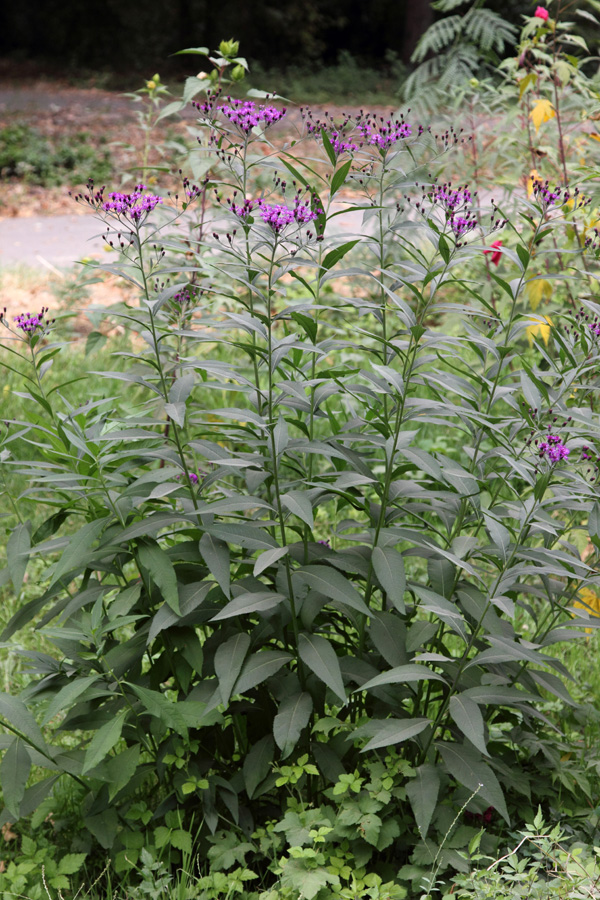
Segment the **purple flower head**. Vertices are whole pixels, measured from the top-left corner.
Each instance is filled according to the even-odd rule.
[[[142,184],[138,184],[132,193],[113,192],[109,194],[109,200],[102,203],[102,208],[108,212],[114,212],[118,215],[126,216],[135,221],[139,221],[155,208],[158,204],[162,203],[162,198],[150,193],[142,194],[146,186]]]
[[[410,124],[393,120],[378,123],[367,120],[363,123],[358,123],[358,131],[367,144],[375,146],[382,151],[386,151],[400,140],[404,140],[412,135],[412,128]]]
[[[533,180],[532,184],[533,194],[536,199],[547,209],[552,207],[561,196],[561,189],[557,186],[553,192],[550,188],[549,181]]]
[[[227,200],[230,209],[237,217],[243,221],[247,221],[246,220],[256,206],[259,201],[247,199],[242,204],[238,204],[233,200]]]
[[[559,435],[548,434],[547,439],[539,443],[538,448],[538,453],[541,458],[547,458],[550,462],[555,463],[567,458],[571,451],[564,445]]]
[[[324,539],[326,540],[319,540],[317,543],[320,545],[322,545],[330,549],[332,548],[328,539]]]
[[[448,220],[451,228],[456,237],[459,238],[463,236],[477,227],[477,220],[474,215],[470,215],[467,217],[450,215]]]
[[[445,183],[441,185],[435,184],[428,194],[429,200],[433,203],[442,207],[446,212],[451,214],[460,210],[464,210],[473,202],[474,196],[467,186],[455,188],[449,183]]]
[[[245,134],[249,133],[253,128],[259,126],[266,128],[281,120],[286,114],[286,108],[278,109],[273,106],[256,104],[253,100],[246,100],[227,98],[228,102],[217,107],[218,111],[236,127]]]
[[[39,313],[35,314],[27,312],[12,318],[17,328],[23,332],[26,336],[31,336],[39,330],[42,330],[52,324],[48,321],[43,321],[49,309],[43,306]],[[3,315],[3,320],[5,320]]]
[[[193,296],[191,291],[189,287],[185,287],[179,291],[173,296],[173,300],[181,305],[191,303],[193,300]]]
[[[312,210],[307,202],[301,202],[297,196],[292,207],[281,204],[269,204],[261,200],[257,201],[259,209],[259,213],[264,222],[271,227],[274,232],[278,234],[287,226],[291,224],[302,225],[315,220],[322,211],[318,211]]]
[[[204,476],[204,473],[200,472],[201,473],[189,472],[189,483],[193,485],[198,485],[200,481]],[[175,477],[178,482],[181,478],[181,475],[179,474]]]

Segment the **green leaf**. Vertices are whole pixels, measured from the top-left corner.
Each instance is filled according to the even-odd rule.
[[[199,544],[200,551],[207,566],[210,573],[216,580],[226,597],[230,598],[230,573],[231,569],[229,548],[226,543],[213,537],[212,535],[205,533],[202,537]]]
[[[117,715],[112,718],[97,731],[86,748],[85,757],[82,769],[82,774],[86,774],[103,760],[120,739],[122,730],[127,713],[127,710],[121,710]]]
[[[6,694],[0,694],[0,717],[5,720],[6,726],[11,731],[10,725],[22,735],[37,749],[49,753],[41,731],[35,719],[19,698]]]
[[[492,769],[482,760],[478,751],[468,745],[438,741],[436,746],[441,755],[448,773],[461,785],[465,786],[470,791],[476,792],[500,813],[510,826],[510,822],[503,793]]]
[[[331,644],[324,638],[320,636],[301,633],[299,637],[298,648],[300,656],[305,665],[340,698],[343,704],[347,701],[338,658]]]
[[[260,591],[256,592],[247,592],[240,595],[232,600],[221,610],[211,618],[210,622],[218,621],[255,612],[263,612],[274,608],[287,598],[282,594],[270,591]]]
[[[301,568],[294,573],[295,577],[300,579],[313,589],[330,599],[345,605],[364,615],[369,616],[370,612],[357,590],[341,572],[323,565],[309,565]]]
[[[147,571],[153,582],[157,587],[169,607],[179,616],[180,613],[177,578],[173,565],[167,553],[154,541],[148,539],[144,542],[139,542],[137,549],[137,558],[140,566]]]
[[[43,721],[44,725],[51,721],[53,717],[65,708],[71,706],[84,691],[91,685],[98,681],[100,676],[96,674],[94,675],[80,677],[70,682],[58,691],[48,706]]]
[[[134,683],[127,683],[129,687],[138,697],[148,713],[158,719],[186,739],[188,734],[187,723],[179,707],[184,705],[182,701],[172,701],[161,693],[141,686]]]
[[[396,667],[373,678],[362,685],[356,690],[360,691],[369,690],[384,685],[399,683],[409,683],[427,680],[432,680],[439,681],[445,684],[447,683],[443,676],[433,671],[425,666],[414,663],[411,663]]]
[[[473,699],[463,694],[455,694],[450,698],[449,711],[453,720],[465,737],[469,739],[474,746],[484,754],[489,755],[486,746],[484,720],[477,704]]]
[[[310,693],[302,692],[286,698],[280,703],[278,712],[273,721],[273,732],[275,740],[282,753],[282,758],[286,758],[292,751],[298,742],[301,732],[308,725],[313,705]]]
[[[244,759],[243,768],[244,785],[249,798],[252,799],[256,789],[269,773],[274,759],[274,743],[273,738],[269,735],[265,735],[254,745]]]
[[[413,719],[400,719],[372,720],[355,731],[354,735],[359,736],[374,734],[372,738],[360,752],[367,752],[371,750],[389,746],[406,741],[420,733],[432,723],[429,718],[415,718]]]
[[[332,268],[355,246],[361,242],[357,239],[345,243],[328,252],[322,261],[321,266],[321,270],[328,271]]]
[[[214,659],[215,673],[218,679],[221,698],[223,703],[227,706],[234,685],[239,675],[251,643],[251,637],[243,632],[235,635],[217,648]]]
[[[119,832],[119,821],[116,809],[111,807],[104,810],[97,815],[84,817],[84,824],[104,849],[110,850]]]
[[[408,654],[406,648],[407,631],[404,621],[392,613],[383,612],[372,614],[369,631],[374,647],[383,657],[389,665],[397,667],[408,663]]]
[[[344,183],[350,170],[352,164],[352,160],[348,160],[335,171],[331,180],[330,189],[330,197],[333,197]],[[359,242],[357,241],[353,243]]]
[[[321,130],[321,136],[325,150],[332,165],[335,166],[337,158],[336,154],[326,130],[323,127]]]
[[[279,559],[288,554],[289,550],[287,546],[265,551],[258,556],[255,562],[253,571],[254,577],[257,577]]]
[[[82,570],[85,566],[85,561],[89,556],[90,549],[103,530],[109,518],[101,518],[85,524],[72,535],[62,555],[54,568],[50,582],[50,586],[56,584],[66,574],[74,570]]]
[[[86,858],[86,853],[71,853],[61,857],[58,866],[58,875],[72,875],[77,873],[82,867]]]
[[[135,774],[139,760],[140,754],[140,744],[136,744],[127,748],[120,753],[105,760],[103,764],[94,771],[93,777],[100,777],[100,768],[103,779],[108,783],[109,797],[110,803],[118,793],[129,784]]]
[[[28,562],[31,542],[28,523],[19,523],[14,528],[6,544],[7,562],[8,570],[12,581],[15,594],[19,594],[21,589]]]
[[[314,526],[314,518],[310,499],[305,492],[293,490],[281,495],[281,501],[288,510],[302,520],[311,530]]]
[[[433,765],[426,763],[415,769],[414,777],[406,784],[406,790],[422,840],[426,838],[431,819],[436,808],[440,784],[439,770]]]
[[[20,806],[23,799],[32,764],[27,748],[23,739],[16,737],[11,742],[4,754],[0,767],[0,779],[5,807],[16,820],[20,815]]]
[[[101,349],[108,340],[107,336],[97,331],[93,331],[89,333],[87,338],[84,352],[86,356],[95,351]]]
[[[257,550],[272,549],[278,546],[276,542],[265,529],[252,525],[214,525],[206,528],[206,531],[218,538],[228,543],[241,546],[251,550]]]
[[[194,372],[188,370],[187,372],[175,380],[170,389],[168,395],[169,402],[174,404],[186,402],[194,386],[195,380]]]
[[[233,690],[233,694],[245,693],[276,673],[284,665],[292,659],[290,654],[277,650],[261,650],[251,655],[246,661]]]
[[[401,614],[405,614],[404,594],[406,587],[406,579],[403,558],[396,550],[389,548],[374,547],[372,554],[373,569],[380,585],[394,606]]]

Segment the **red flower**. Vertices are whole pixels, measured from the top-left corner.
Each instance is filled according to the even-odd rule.
[[[502,246],[502,242],[503,241],[499,240],[492,243],[491,248],[483,251],[486,255],[491,253],[492,255],[491,260],[493,264],[497,266],[501,260],[502,252],[500,248]]]
[[[545,21],[549,18],[549,13],[547,9],[538,5],[534,14],[534,17],[537,17]]]

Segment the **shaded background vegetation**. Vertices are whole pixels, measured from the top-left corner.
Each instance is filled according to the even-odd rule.
[[[33,61],[48,67],[49,71],[75,72],[84,68],[115,72],[140,72],[159,65],[161,72],[167,72],[166,60],[182,47],[201,46],[215,47],[224,36],[240,39],[243,53],[266,68],[335,63],[341,51],[349,52],[362,63],[383,70],[389,65],[390,51],[407,64],[419,37],[434,18],[429,0],[284,0],[276,3],[271,0],[227,0],[219,4],[203,0],[90,0],[83,5],[80,0],[23,0],[0,5],[0,52],[6,64]],[[515,0],[505,3],[495,0],[487,5],[517,24],[523,12],[533,12],[535,4],[526,9]],[[189,71],[189,60],[170,59],[170,72]]]

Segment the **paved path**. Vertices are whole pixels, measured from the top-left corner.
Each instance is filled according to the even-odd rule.
[[[60,268],[70,267],[78,260],[84,257],[99,257],[103,252],[104,243],[99,236],[103,225],[92,216],[70,215],[59,216],[8,218],[0,221],[0,265],[24,264],[30,267],[41,268]]]

